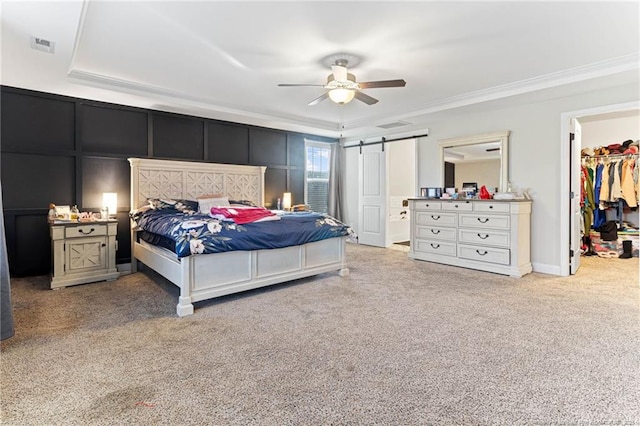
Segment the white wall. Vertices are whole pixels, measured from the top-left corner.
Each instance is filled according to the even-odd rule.
[[[640,139],[640,111],[636,111],[633,115],[615,118],[609,118],[609,115],[603,115],[601,119],[592,121],[588,120],[579,120],[582,125],[582,147],[590,147],[594,148],[616,144],[620,144],[628,139],[636,140]]]
[[[411,140],[391,142],[385,145],[389,159],[388,169],[389,181],[389,196],[413,196],[416,192],[416,179],[415,142],[412,138]]]
[[[443,173],[440,158],[438,141],[444,139],[505,130],[510,130],[508,179],[520,188],[528,188],[533,200],[531,234],[531,254],[534,271],[560,275],[561,256],[568,256],[568,251],[560,253],[559,240],[561,233],[569,233],[569,229],[560,229],[561,192],[569,189],[560,187],[561,175],[560,154],[569,147],[562,147],[561,117],[563,113],[621,103],[638,101],[640,97],[640,88],[637,82],[613,87],[608,87],[586,81],[571,85],[570,90],[560,91],[554,88],[431,114],[429,126],[430,137],[420,138],[418,145],[418,187],[441,186]],[[357,194],[354,201],[357,207]]]

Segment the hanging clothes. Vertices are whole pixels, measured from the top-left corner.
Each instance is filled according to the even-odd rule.
[[[596,167],[594,182],[594,215],[592,228],[596,229],[603,225],[606,221],[606,216],[605,211],[600,206],[600,194],[602,183],[602,173],[604,168],[604,164],[599,163]]]
[[[603,169],[601,179],[601,187],[599,197],[599,209],[605,210],[607,207],[606,203],[609,199],[609,174],[611,163],[607,162],[603,165]]]
[[[621,198],[624,199],[627,204],[630,208],[634,208],[638,206],[636,193],[635,193],[633,177],[633,168],[635,163],[635,159],[628,159],[623,162],[621,170]]]
[[[582,194],[581,204],[583,217],[584,235],[588,235],[590,231],[593,221],[593,211],[595,207],[593,193],[594,193],[593,182],[591,176],[587,167],[583,165],[581,168]]]

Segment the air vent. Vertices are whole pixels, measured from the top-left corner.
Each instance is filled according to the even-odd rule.
[[[41,38],[33,37],[32,35],[31,40],[31,48],[42,51],[50,53],[54,53],[55,43],[56,42],[51,41]]]
[[[393,122],[382,125],[377,126],[377,127],[385,129],[387,129],[405,126],[410,124],[412,124],[407,122],[401,121],[395,121],[397,122]]]

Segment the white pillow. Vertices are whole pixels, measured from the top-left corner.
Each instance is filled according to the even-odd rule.
[[[199,208],[199,212],[205,214],[209,214],[212,207],[229,207],[230,205],[228,197],[224,197],[214,198],[198,198]]]

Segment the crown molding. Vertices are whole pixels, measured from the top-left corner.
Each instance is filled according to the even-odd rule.
[[[254,119],[263,122],[293,125],[299,128],[305,128],[307,133],[310,129],[315,129],[327,131],[334,137],[338,133],[339,123],[321,120],[317,120],[296,116],[274,114],[268,111],[248,110],[243,107],[232,105],[222,105],[214,103],[211,99],[194,96],[160,87],[117,78],[97,73],[76,69],[70,69],[67,75],[69,79],[74,80],[80,84],[85,84],[89,83],[94,86],[110,90],[114,90],[139,96],[153,97],[153,99],[161,98],[166,100],[182,102],[186,108],[193,108],[210,113],[219,113]]]
[[[200,111],[206,115],[227,116],[224,119],[306,133],[313,133],[330,137],[339,137],[340,123],[288,115],[278,115],[266,110],[248,110],[241,106],[216,104],[211,100],[155,86],[73,68],[68,71],[68,78],[85,84],[89,83],[100,88],[119,91],[139,96],[163,98],[171,103],[182,102],[184,108]],[[632,54],[511,83],[455,96],[424,104],[415,109],[391,117],[387,115],[362,119],[344,123],[344,127],[356,132],[358,128],[366,128],[391,121],[399,120],[410,121],[412,117],[418,117],[437,112],[537,91],[632,70],[640,68],[640,53]]]
[[[628,71],[640,68],[640,52],[627,55],[564,70],[494,87],[450,97],[424,104],[409,112],[392,116],[369,117],[365,120],[355,120],[344,124],[348,127],[353,128],[376,125],[380,123],[398,120],[411,121],[411,117],[419,116],[446,110],[494,100],[564,85]]]

